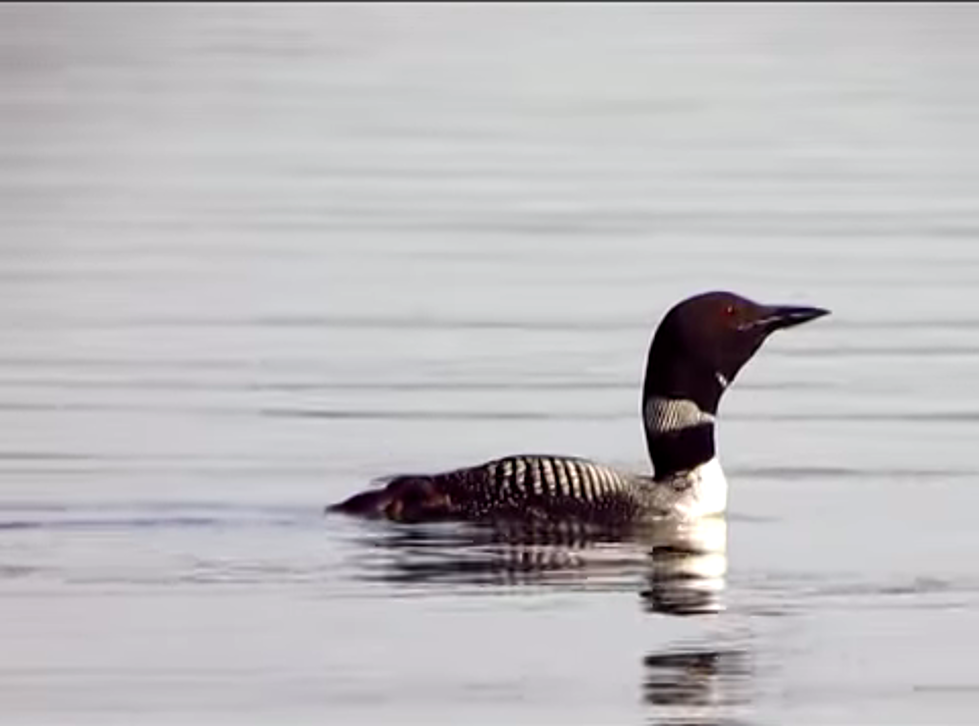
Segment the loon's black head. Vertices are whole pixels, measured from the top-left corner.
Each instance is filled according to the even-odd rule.
[[[715,414],[721,394],[769,335],[776,330],[800,324],[828,314],[828,310],[812,307],[763,305],[729,292],[709,292],[686,299],[673,307],[659,325],[650,348],[643,398],[650,396],[692,400],[703,412]]]
[[[787,328],[829,314],[827,309],[788,305],[762,305],[730,292],[708,292],[687,299],[673,306],[660,323],[649,350],[644,396],[648,395],[692,400],[704,412],[715,414],[722,393],[770,334],[782,328]]]
[[[800,324],[828,314],[828,310],[812,307],[763,305],[729,292],[709,292],[681,301],[668,312],[657,329],[650,348],[643,392],[643,406],[650,452],[658,475],[713,455],[713,427],[708,425],[713,419],[723,392],[770,334],[776,330]],[[684,402],[682,409],[665,401]]]

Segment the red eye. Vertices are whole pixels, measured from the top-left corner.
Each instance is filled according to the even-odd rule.
[[[729,316],[733,316],[735,312],[735,309],[733,305],[727,305],[724,310],[725,315]]]

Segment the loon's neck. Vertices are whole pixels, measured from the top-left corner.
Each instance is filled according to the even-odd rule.
[[[654,478],[658,480],[668,479],[678,473],[690,471],[715,459],[714,426],[715,416],[702,410],[690,399],[679,399],[651,396],[643,401],[643,420],[649,455],[654,469]]]
[[[662,332],[665,326],[661,325],[655,336],[649,350],[642,394],[642,414],[648,450],[654,471],[654,478],[660,480],[666,479],[680,472],[686,472],[715,459],[714,431],[715,419],[720,400],[733,375],[725,376],[701,356],[685,354],[683,345],[673,336]]]

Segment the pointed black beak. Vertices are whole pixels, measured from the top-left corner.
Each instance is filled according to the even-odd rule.
[[[738,329],[745,330],[759,327],[767,333],[780,329],[795,326],[829,314],[828,310],[815,307],[793,306],[768,306],[759,308],[757,317],[740,325]]]

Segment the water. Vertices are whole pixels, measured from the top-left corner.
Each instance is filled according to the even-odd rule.
[[[977,9],[961,6],[495,6],[6,6],[0,7],[0,429],[0,693],[5,723],[949,723],[972,722],[979,698],[974,652],[979,619],[974,442],[979,429],[977,296],[979,193]],[[719,286],[765,301],[828,306],[834,316],[773,337],[724,398],[718,447],[732,488],[725,557],[707,556],[694,579],[676,580],[649,556],[649,538],[590,542],[571,533],[523,538],[446,526],[403,528],[322,517],[322,507],[391,472],[443,470],[509,453],[554,451],[645,470],[637,401],[647,343],[658,318],[677,299]],[[677,615],[698,601],[714,614]]]

